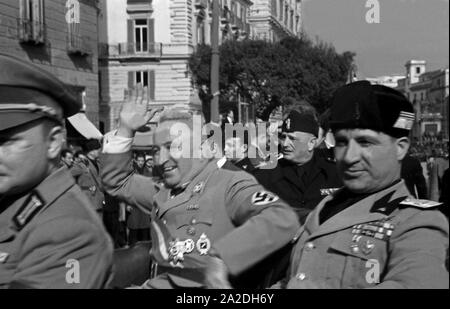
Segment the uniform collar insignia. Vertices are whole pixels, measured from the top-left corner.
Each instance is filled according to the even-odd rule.
[[[44,200],[40,196],[37,192],[32,192],[23,205],[16,214],[13,219],[13,223],[14,222],[18,230],[20,230],[30,222],[39,212],[43,208],[45,204]]]
[[[371,213],[380,213],[384,215],[388,216],[397,209],[400,203],[405,197],[401,197],[393,200],[391,200],[395,192],[391,192],[375,202],[370,210]]]
[[[9,256],[9,254],[5,252],[0,252],[0,264],[5,263],[6,263],[7,260]]]

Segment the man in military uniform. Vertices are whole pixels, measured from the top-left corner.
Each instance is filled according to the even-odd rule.
[[[68,90],[64,84],[48,73],[33,65],[0,53],[0,251],[0,288],[102,288],[107,286],[112,273],[112,246],[98,218],[92,210],[89,202],[74,181],[66,167],[60,167],[60,154],[63,144],[63,123],[65,118],[74,114],[81,108],[81,103]]]
[[[147,92],[139,89],[136,99],[127,99],[122,111],[119,129],[106,135],[101,163],[101,173],[105,187],[110,194],[121,198],[129,204],[152,212],[152,257],[157,264],[156,277],[148,281],[144,286],[150,288],[200,288],[204,287],[221,288],[231,287],[233,281],[246,270],[292,240],[299,225],[292,210],[274,194],[261,187],[252,176],[242,171],[233,172],[219,168],[216,159],[203,157],[189,152],[183,153],[193,143],[193,117],[190,113],[176,110],[164,112],[160,118],[159,125],[154,134],[154,142],[157,149],[155,164],[161,165],[163,169],[164,186],[159,186],[151,179],[133,173],[131,147],[135,132],[149,121],[155,111],[147,112],[148,100],[139,95]],[[194,147],[193,152],[200,150]],[[181,131],[181,136],[177,135]]]
[[[279,160],[276,168],[272,169],[262,169],[255,172],[255,177],[268,189],[277,194],[291,206],[296,212],[301,223],[303,223],[310,211],[315,208],[320,201],[325,197],[342,186],[342,182],[338,176],[336,166],[334,160],[325,156],[316,150],[316,144],[319,127],[315,113],[311,110],[300,110],[292,109],[283,122],[280,141],[283,158]]]
[[[95,211],[102,217],[105,198],[101,182],[97,160],[101,149],[101,145],[99,141],[95,139],[92,139],[87,141],[83,147],[86,157],[75,164],[71,170],[72,176],[75,178],[76,182],[89,199]]]
[[[448,223],[443,215],[438,211],[439,203],[413,199],[400,175],[401,163],[409,148],[409,133],[414,123],[414,113],[412,105],[402,94],[390,88],[361,81],[344,86],[335,93],[331,113],[331,126],[336,138],[335,153],[339,172],[344,181],[344,188],[327,197],[308,217],[304,226],[299,230],[287,280],[279,285],[291,288],[448,288],[449,277],[444,265],[448,241]]]

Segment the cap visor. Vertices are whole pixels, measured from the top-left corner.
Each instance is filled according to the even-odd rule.
[[[44,117],[42,114],[33,113],[25,112],[9,111],[7,112],[0,112],[0,131],[1,131],[13,128]]]

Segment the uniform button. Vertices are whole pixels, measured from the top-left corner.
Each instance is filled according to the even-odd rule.
[[[314,243],[310,242],[309,241],[306,245],[306,250],[309,251],[313,250],[315,247]]]
[[[167,224],[167,220],[163,220],[162,222],[165,226]]]
[[[306,274],[304,273],[300,273],[297,275],[297,279],[301,281],[305,280],[306,278]]]
[[[193,227],[189,227],[187,230],[187,234],[191,236],[194,236],[196,233],[196,229]]]
[[[197,221],[194,217],[191,221],[191,224],[194,225],[198,222]]]
[[[359,247],[355,246],[356,247],[352,247],[352,249],[351,249],[353,253],[359,253],[360,251]]]

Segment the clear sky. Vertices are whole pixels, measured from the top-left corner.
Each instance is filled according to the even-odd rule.
[[[449,0],[378,0],[380,7],[380,23],[370,24],[366,22],[366,13],[371,9],[366,7],[366,2],[376,0],[303,0],[303,25],[306,32],[313,38],[317,36],[324,41],[331,43],[335,46],[338,52],[349,50],[357,53],[356,62],[359,77],[374,77],[382,75],[405,74],[404,64],[410,59],[427,60],[427,71],[447,67],[449,63]]]

